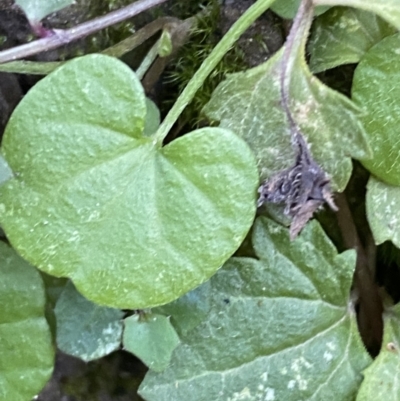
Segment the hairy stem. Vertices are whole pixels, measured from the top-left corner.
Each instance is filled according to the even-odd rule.
[[[54,49],[78,39],[85,37],[100,30],[118,23],[130,18],[148,9],[165,2],[167,0],[139,0],[139,1],[101,17],[96,18],[66,30],[57,30],[54,35],[0,52],[0,63],[16,60],[46,51]]]
[[[358,318],[360,333],[369,351],[373,354],[379,352],[382,339],[383,327],[382,313],[383,309],[382,301],[378,291],[378,287],[370,270],[368,256],[360,240],[346,197],[344,193],[337,194],[336,200],[339,210],[336,215],[345,246],[350,249],[355,249],[357,253],[357,257],[356,268],[354,276],[354,287],[359,299],[359,311]]]
[[[306,41],[313,17],[313,4],[312,0],[303,0],[294,19],[292,27],[285,43],[284,52],[282,58],[282,63],[280,81],[281,99],[282,105],[289,122],[292,135],[293,146],[296,146],[304,141],[303,137],[297,124],[294,119],[289,106],[290,100],[290,80],[292,73],[293,67],[298,51],[297,52],[299,46],[304,46]]]
[[[132,35],[112,46],[101,51],[100,53],[119,58],[142,44],[148,39],[161,30],[172,24],[186,24],[187,20],[183,21],[173,17],[161,17],[140,29]],[[67,61],[39,62],[22,60],[24,61],[16,61],[0,64],[0,71],[5,72],[40,75],[47,75],[65,63]]]

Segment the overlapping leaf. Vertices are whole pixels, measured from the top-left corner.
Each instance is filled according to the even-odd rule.
[[[25,13],[28,19],[32,22],[39,22],[48,15],[52,13],[60,10],[74,3],[74,0],[15,0],[15,3],[21,7]]]
[[[348,7],[335,7],[316,19],[308,47],[310,54],[310,68],[315,73],[323,71],[344,64],[355,63],[359,62],[362,56],[375,44],[385,37],[395,33],[396,29],[392,26],[373,13]]]
[[[8,164],[4,158],[0,154],[0,185],[1,185],[13,177],[13,175],[12,171],[8,165]]]
[[[255,154],[262,178],[268,178],[272,173],[292,165],[295,157],[291,144],[288,121],[282,107],[280,82],[282,61],[282,52],[278,52],[275,56],[262,65],[248,71],[231,75],[216,88],[210,101],[205,108],[205,112],[211,119],[220,121],[220,126],[231,129],[247,141]],[[336,190],[343,190],[350,176],[352,168],[351,157],[358,159],[368,157],[370,152],[361,123],[358,118],[359,111],[349,99],[325,86],[310,73],[304,61],[304,44],[297,44],[297,50],[291,56],[295,61],[291,72],[290,103],[292,114],[304,133],[311,148],[312,154],[332,178],[333,185]]]
[[[44,315],[45,303],[44,287],[39,272],[16,254],[14,250],[0,241],[0,382],[0,401],[30,401],[42,388],[50,377],[53,369],[54,353],[50,330]]]
[[[133,315],[125,319],[125,327],[123,337],[123,341],[124,349],[134,354],[140,359],[151,369],[157,372],[163,371],[169,364],[173,350],[179,345],[179,338],[174,328],[171,324],[168,317],[157,314],[151,314],[146,316]]]
[[[344,6],[358,8],[367,11],[375,13],[385,20],[390,23],[398,29],[400,29],[400,0],[376,0],[372,1],[358,0],[314,0],[314,4],[319,5],[327,5]]]
[[[207,315],[210,309],[210,301],[209,301],[211,286],[209,281],[180,297],[175,301],[153,309],[153,312],[162,314],[166,316],[171,316],[175,328],[176,328],[179,335],[185,335],[200,323]]]
[[[388,240],[392,241],[396,246],[400,248],[400,187],[389,185],[373,177],[369,178],[366,202],[366,211],[368,220],[374,239],[377,244],[380,244]]]
[[[60,350],[66,353],[77,357],[85,361],[89,361],[97,359],[109,354],[119,348],[121,343],[123,327],[123,312],[119,310],[97,305],[89,301],[76,291],[71,281],[65,287],[58,300],[54,311],[56,316],[57,324],[57,345]]]
[[[373,151],[374,157],[368,160],[363,161],[364,166],[383,181],[395,185],[400,185],[400,161],[399,157],[400,151],[398,116],[400,112],[400,87],[394,83],[400,78],[400,55],[398,51],[398,45],[400,34],[396,34],[384,39],[367,52],[357,67],[354,75],[352,92],[353,100],[367,111],[362,119]]]
[[[364,372],[365,378],[358,393],[356,401],[370,401],[381,400],[400,401],[400,305],[396,305],[384,314],[384,336],[382,344],[382,348],[378,356],[370,366]]]
[[[255,211],[255,198],[258,176],[253,154],[245,142],[229,131],[217,128],[201,129],[186,135],[162,147],[154,138],[143,135],[146,107],[143,89],[133,72],[120,61],[107,56],[91,55],[71,61],[39,82],[24,98],[15,111],[6,129],[2,147],[6,159],[16,176],[0,188],[0,220],[9,239],[22,255],[48,274],[70,277],[85,297],[97,303],[119,308],[140,309],[172,301],[209,278],[240,245],[252,223]]]
[[[141,386],[140,393],[147,401],[173,400],[178,401],[255,400],[323,400],[342,401],[353,400],[362,379],[361,372],[369,363],[370,359],[362,344],[357,328],[356,318],[348,299],[355,263],[355,254],[353,250],[338,255],[318,224],[312,221],[294,243],[289,241],[288,230],[264,218],[259,218],[256,222],[253,238],[253,243],[258,259],[246,258],[232,258],[209,282],[210,289],[199,294],[198,303],[203,305],[205,296],[210,300],[210,310],[198,325],[185,333],[180,333],[181,343],[173,354],[170,366],[162,373],[149,372]],[[172,319],[184,319],[181,308],[177,316],[171,309]],[[187,315],[193,315],[204,309],[194,307]]]
[[[273,11],[283,18],[287,19],[291,19],[295,16],[300,4],[301,0],[276,0],[271,6],[271,10]],[[316,7],[315,15],[319,15],[325,12],[329,7],[321,6],[323,7]]]

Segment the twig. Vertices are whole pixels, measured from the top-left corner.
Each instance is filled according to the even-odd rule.
[[[178,23],[172,23],[167,25],[164,29],[168,31],[170,35],[172,44],[172,50],[170,55],[163,57],[158,57],[151,66],[142,80],[142,84],[146,93],[149,93],[160,77],[168,64],[177,52],[187,41],[190,35],[190,33],[193,27],[197,22],[199,17],[205,13],[203,10],[194,17],[191,17]]]
[[[343,193],[337,195],[336,199],[339,209],[336,215],[344,243],[347,248],[356,250],[357,256],[356,268],[354,278],[354,282],[356,293],[358,294],[360,307],[358,317],[360,333],[369,351],[373,354],[378,352],[382,341],[383,325],[382,315],[383,309],[382,301],[370,270],[369,265],[368,256],[364,249],[358,234],[345,194]]]
[[[101,51],[100,53],[119,58],[139,46],[159,31],[172,24],[183,24],[186,22],[173,17],[161,17],[156,20],[151,22],[127,38],[112,46]],[[0,64],[0,71],[5,72],[40,75],[44,75],[48,74],[65,63],[66,61],[41,62],[37,61],[29,61],[23,60],[21,61],[16,61]]]
[[[44,51],[51,50],[76,40],[87,36],[100,30],[118,23],[130,18],[148,9],[165,2],[167,0],[139,0],[139,1],[101,17],[96,18],[66,30],[57,30],[54,35],[0,52],[0,63],[11,61],[34,55]]]
[[[173,17],[161,17],[156,20],[151,22],[136,32],[131,36],[112,46],[102,51],[101,53],[112,56],[118,58],[142,44],[160,30],[165,29],[169,25],[176,24],[180,24],[184,22],[177,18]]]

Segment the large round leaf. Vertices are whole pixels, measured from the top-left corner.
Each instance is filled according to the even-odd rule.
[[[354,101],[366,110],[363,120],[364,126],[367,133],[374,157],[368,160],[363,161],[364,166],[375,175],[389,184],[400,185],[400,164],[399,160],[400,148],[399,136],[400,132],[398,120],[400,109],[400,87],[396,84],[400,78],[400,56],[398,48],[400,34],[395,34],[384,39],[367,52],[357,67],[354,76],[352,92]]]
[[[50,330],[44,315],[45,311],[45,297],[43,284],[40,275],[37,270],[17,255],[14,250],[0,241],[0,382],[0,401],[29,401],[40,391],[50,377],[53,367],[54,353]]]
[[[108,56],[92,55],[71,61],[38,83],[26,96],[15,111],[8,125],[3,142],[3,152],[16,176],[1,188],[0,219],[9,239],[24,257],[49,274],[71,277],[80,292],[94,302],[120,308],[146,308],[171,301],[209,278],[239,246],[253,221],[255,210],[255,195],[258,179],[254,158],[246,143],[229,131],[217,128],[202,129],[179,138],[163,148],[154,138],[142,136],[146,111],[146,105],[142,87],[133,72],[121,62]]]

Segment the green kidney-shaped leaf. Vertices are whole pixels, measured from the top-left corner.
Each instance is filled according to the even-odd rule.
[[[373,177],[370,177],[367,188],[366,209],[367,218],[376,244],[380,244],[388,240],[392,241],[396,246],[400,248],[400,187],[389,185]]]
[[[291,145],[289,124],[282,107],[281,98],[280,82],[282,59],[282,51],[263,64],[245,72],[230,75],[214,92],[210,101],[205,108],[205,112],[211,119],[220,121],[220,126],[231,129],[246,140],[255,154],[262,178],[267,178],[275,172],[286,168],[294,163],[295,156]],[[361,124],[357,117],[358,109],[345,97],[322,84],[310,73],[301,52],[297,55],[291,78],[290,98],[293,115],[311,146],[311,150],[314,157],[332,178],[335,189],[343,190],[347,183],[352,170],[351,157],[358,158],[369,157],[369,150]]]
[[[381,351],[375,360],[364,372],[365,378],[360,388],[356,401],[370,401],[381,400],[400,401],[400,305],[396,305],[384,314],[384,334]]]
[[[15,3],[21,7],[25,13],[28,19],[32,22],[39,22],[48,15],[52,13],[60,10],[74,3],[74,0],[15,0]]]
[[[369,364],[370,359],[362,344],[357,328],[356,317],[349,299],[349,295],[356,258],[354,251],[348,251],[339,255],[318,224],[314,221],[307,225],[302,234],[291,243],[287,229],[264,218],[258,218],[253,234],[253,245],[258,259],[246,258],[232,258],[209,282],[210,290],[207,295],[211,307],[206,317],[187,333],[180,335],[181,343],[173,353],[170,366],[162,373],[149,372],[141,385],[140,394],[148,401],[172,400],[176,401],[259,400],[281,400],[290,401],[307,400],[348,401],[353,400],[362,378],[361,371]],[[172,312],[172,320],[183,318]],[[200,308],[193,308],[193,314]],[[204,302],[201,296],[198,303]]]
[[[361,0],[315,0],[312,2],[316,5],[325,5],[344,6],[358,8],[367,11],[375,13],[385,20],[390,23],[398,29],[400,29],[400,0],[375,0],[371,1]]]
[[[394,185],[400,185],[400,162],[399,158],[400,144],[398,139],[400,132],[398,121],[398,117],[400,110],[400,87],[395,84],[400,78],[400,61],[399,46],[400,34],[395,34],[384,39],[367,52],[355,70],[353,82],[352,95],[355,102],[367,111],[362,119],[372,148],[374,157],[363,161],[363,165],[371,172],[382,180]]]
[[[373,13],[348,7],[335,7],[330,10],[318,18],[314,22],[312,34],[308,46],[308,50],[311,55],[310,60],[310,68],[315,73],[323,71],[344,64],[355,63],[359,62],[362,56],[374,45],[385,37],[395,33],[396,29]]]
[[[255,198],[258,176],[254,158],[246,143],[229,131],[217,128],[204,128],[183,136],[162,148],[153,138],[143,136],[146,106],[142,87],[133,72],[121,62],[108,56],[92,55],[71,61],[42,80],[27,94],[15,111],[6,129],[2,147],[6,159],[16,176],[0,188],[0,221],[9,239],[25,258],[49,274],[70,277],[83,295],[96,303],[119,308],[138,309],[159,305],[173,300],[208,279],[238,247],[252,224],[255,212]]]
[[[301,0],[276,0],[271,6],[271,10],[283,18],[287,19],[291,19],[295,16],[300,4]],[[316,7],[315,11],[315,15],[319,15],[325,12],[330,7],[321,6],[323,7]]]
[[[57,324],[57,345],[60,350],[66,353],[77,357],[87,362],[93,360],[100,358],[118,349],[122,338],[123,323],[122,318],[124,313],[120,310],[97,305],[89,301],[76,291],[72,283],[68,283],[58,300],[54,311],[56,316]]]
[[[157,372],[163,371],[169,364],[173,350],[179,345],[179,338],[174,328],[171,324],[168,317],[157,314],[151,314],[143,316],[135,315],[129,317],[124,320],[125,326],[123,337],[123,341],[124,349],[134,354],[145,364],[151,369]]]
[[[39,272],[16,254],[14,250],[0,241],[0,382],[0,401],[30,401],[42,388],[50,377],[53,369],[54,353],[50,330],[44,315],[45,309],[45,297],[43,284]]]

